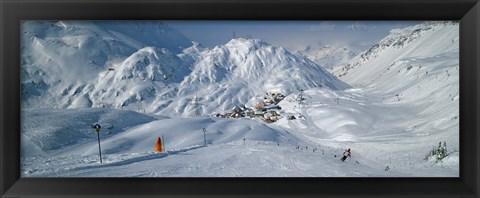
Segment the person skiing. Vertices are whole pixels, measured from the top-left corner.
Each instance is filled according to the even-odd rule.
[[[343,157],[340,159],[343,161],[345,161],[347,157],[350,157],[351,159],[351,155],[350,148],[348,148],[348,150],[347,148],[343,154]]]

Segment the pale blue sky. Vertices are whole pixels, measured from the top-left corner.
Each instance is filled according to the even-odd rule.
[[[346,43],[351,43],[356,45],[369,47],[387,35],[391,29],[409,26],[421,23],[421,21],[165,21],[165,23],[186,35],[189,39],[197,41],[209,48],[226,43],[232,38],[234,33],[239,37],[244,37],[248,36],[264,40],[271,44],[284,47],[290,50],[294,50],[299,48],[303,48],[308,45],[319,43],[323,45],[332,45]]]

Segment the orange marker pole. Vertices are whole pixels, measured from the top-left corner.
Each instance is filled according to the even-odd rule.
[[[159,136],[158,138],[154,148],[154,152],[157,153],[161,153],[162,151],[162,146],[161,139]]]

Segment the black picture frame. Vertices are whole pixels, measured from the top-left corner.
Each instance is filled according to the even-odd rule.
[[[0,197],[187,197],[210,196],[233,197],[290,197],[301,196],[324,197],[480,197],[479,155],[479,120],[480,6],[479,0],[293,0],[142,0],[138,1],[128,0],[35,0],[0,0],[1,45],[0,50],[1,67],[0,94]],[[153,20],[151,19],[168,20],[369,20],[460,20],[460,178],[455,178],[20,178],[20,27],[20,20]]]

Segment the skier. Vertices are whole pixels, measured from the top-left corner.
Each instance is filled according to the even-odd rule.
[[[351,159],[351,155],[350,148],[348,148],[348,150],[347,148],[343,154],[343,157],[340,159],[343,161],[345,161],[347,157],[350,157]]]

